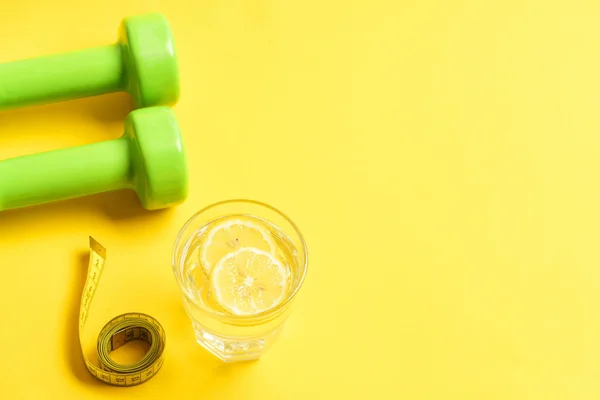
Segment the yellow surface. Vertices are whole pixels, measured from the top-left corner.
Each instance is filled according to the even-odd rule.
[[[188,202],[170,211],[148,213],[140,208],[133,193],[113,193],[0,214],[1,398],[51,398],[296,399],[595,399],[600,397],[600,152],[600,3],[596,1],[284,1],[21,1],[4,3],[0,15],[1,61],[103,44],[113,40],[122,16],[160,9],[172,22],[180,55],[183,90],[177,111],[190,155],[192,187]],[[310,260],[308,279],[280,341],[258,362],[225,366],[196,345],[170,266],[170,251],[177,231],[192,213],[211,202],[238,197],[257,199],[278,206],[297,222],[308,240]],[[90,377],[82,364],[76,333],[80,291],[86,265],[88,234],[97,238],[109,251],[107,269],[90,317],[97,327],[121,312],[144,311],[161,321],[167,333],[166,363],[160,373],[147,384],[128,389],[108,387]],[[115,138],[131,105],[126,95],[114,95],[0,113],[0,158]]]

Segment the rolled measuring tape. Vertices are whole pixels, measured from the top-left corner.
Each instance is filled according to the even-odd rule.
[[[90,254],[88,270],[80,305],[79,328],[79,336],[83,359],[86,366],[91,375],[103,382],[116,386],[134,386],[145,382],[157,374],[164,362],[164,352],[166,341],[166,336],[164,330],[158,321],[151,316],[141,313],[128,313],[117,316],[108,322],[103,328],[98,336],[97,347],[98,365],[94,365],[85,355],[83,348],[83,332],[90,307],[98,286],[106,261],[106,249],[90,236]],[[150,349],[140,361],[130,364],[119,364],[110,357],[110,353],[132,340],[144,340],[149,343]]]

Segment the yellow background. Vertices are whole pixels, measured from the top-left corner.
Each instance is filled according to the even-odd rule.
[[[0,62],[112,43],[122,16],[161,10],[172,23],[180,59],[182,96],[175,108],[186,141],[192,184],[189,199],[179,207],[160,212],[144,212],[131,192],[110,193],[0,214],[0,343],[0,398],[53,398],[310,399],[597,399],[600,395],[600,92],[600,3],[596,1],[517,0],[289,1],[266,0],[138,1],[18,1],[3,3],[0,19]],[[243,197],[263,201],[280,208],[294,219],[307,237],[310,259],[308,278],[281,339],[259,362],[224,365],[196,345],[170,266],[170,252],[178,229],[197,210],[216,201]],[[92,331],[120,312],[147,311],[164,324],[168,338],[166,363],[158,375],[145,385],[127,389],[108,387],[90,377],[81,361],[76,329],[82,277],[85,272],[88,234],[109,248],[107,269],[91,313]],[[0,159],[119,137],[125,115],[132,109],[127,94],[117,94],[56,104],[0,112]],[[86,336],[92,354],[95,331]]]

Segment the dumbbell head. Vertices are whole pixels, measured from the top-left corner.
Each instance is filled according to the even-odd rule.
[[[133,171],[133,185],[144,207],[151,210],[168,207],[182,202],[186,199],[188,192],[188,175],[185,155],[179,128],[173,112],[169,107],[153,107],[133,111],[127,117],[125,123],[125,135],[130,138],[131,146],[131,167]]]
[[[136,108],[140,108],[159,104],[166,105],[171,105],[177,102],[180,92],[179,76],[177,58],[171,30],[167,20],[163,15],[155,13],[127,17],[123,20],[119,29],[119,40],[123,53],[126,83],[126,87],[135,102]]]

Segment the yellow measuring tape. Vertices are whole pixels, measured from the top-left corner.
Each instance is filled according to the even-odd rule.
[[[92,364],[83,352],[83,345],[82,336],[90,307],[106,263],[106,249],[90,236],[90,256],[87,276],[81,300],[79,322],[79,337],[84,361],[87,368],[94,377],[108,384],[118,386],[132,386],[140,384],[152,378],[160,369],[164,360],[164,350],[166,342],[166,335],[160,323],[151,316],[140,313],[126,313],[112,319],[102,329],[98,337],[97,346],[98,366]],[[125,365],[117,363],[110,358],[110,352],[117,349],[132,340],[144,340],[149,343],[150,349],[142,359],[135,363]]]

